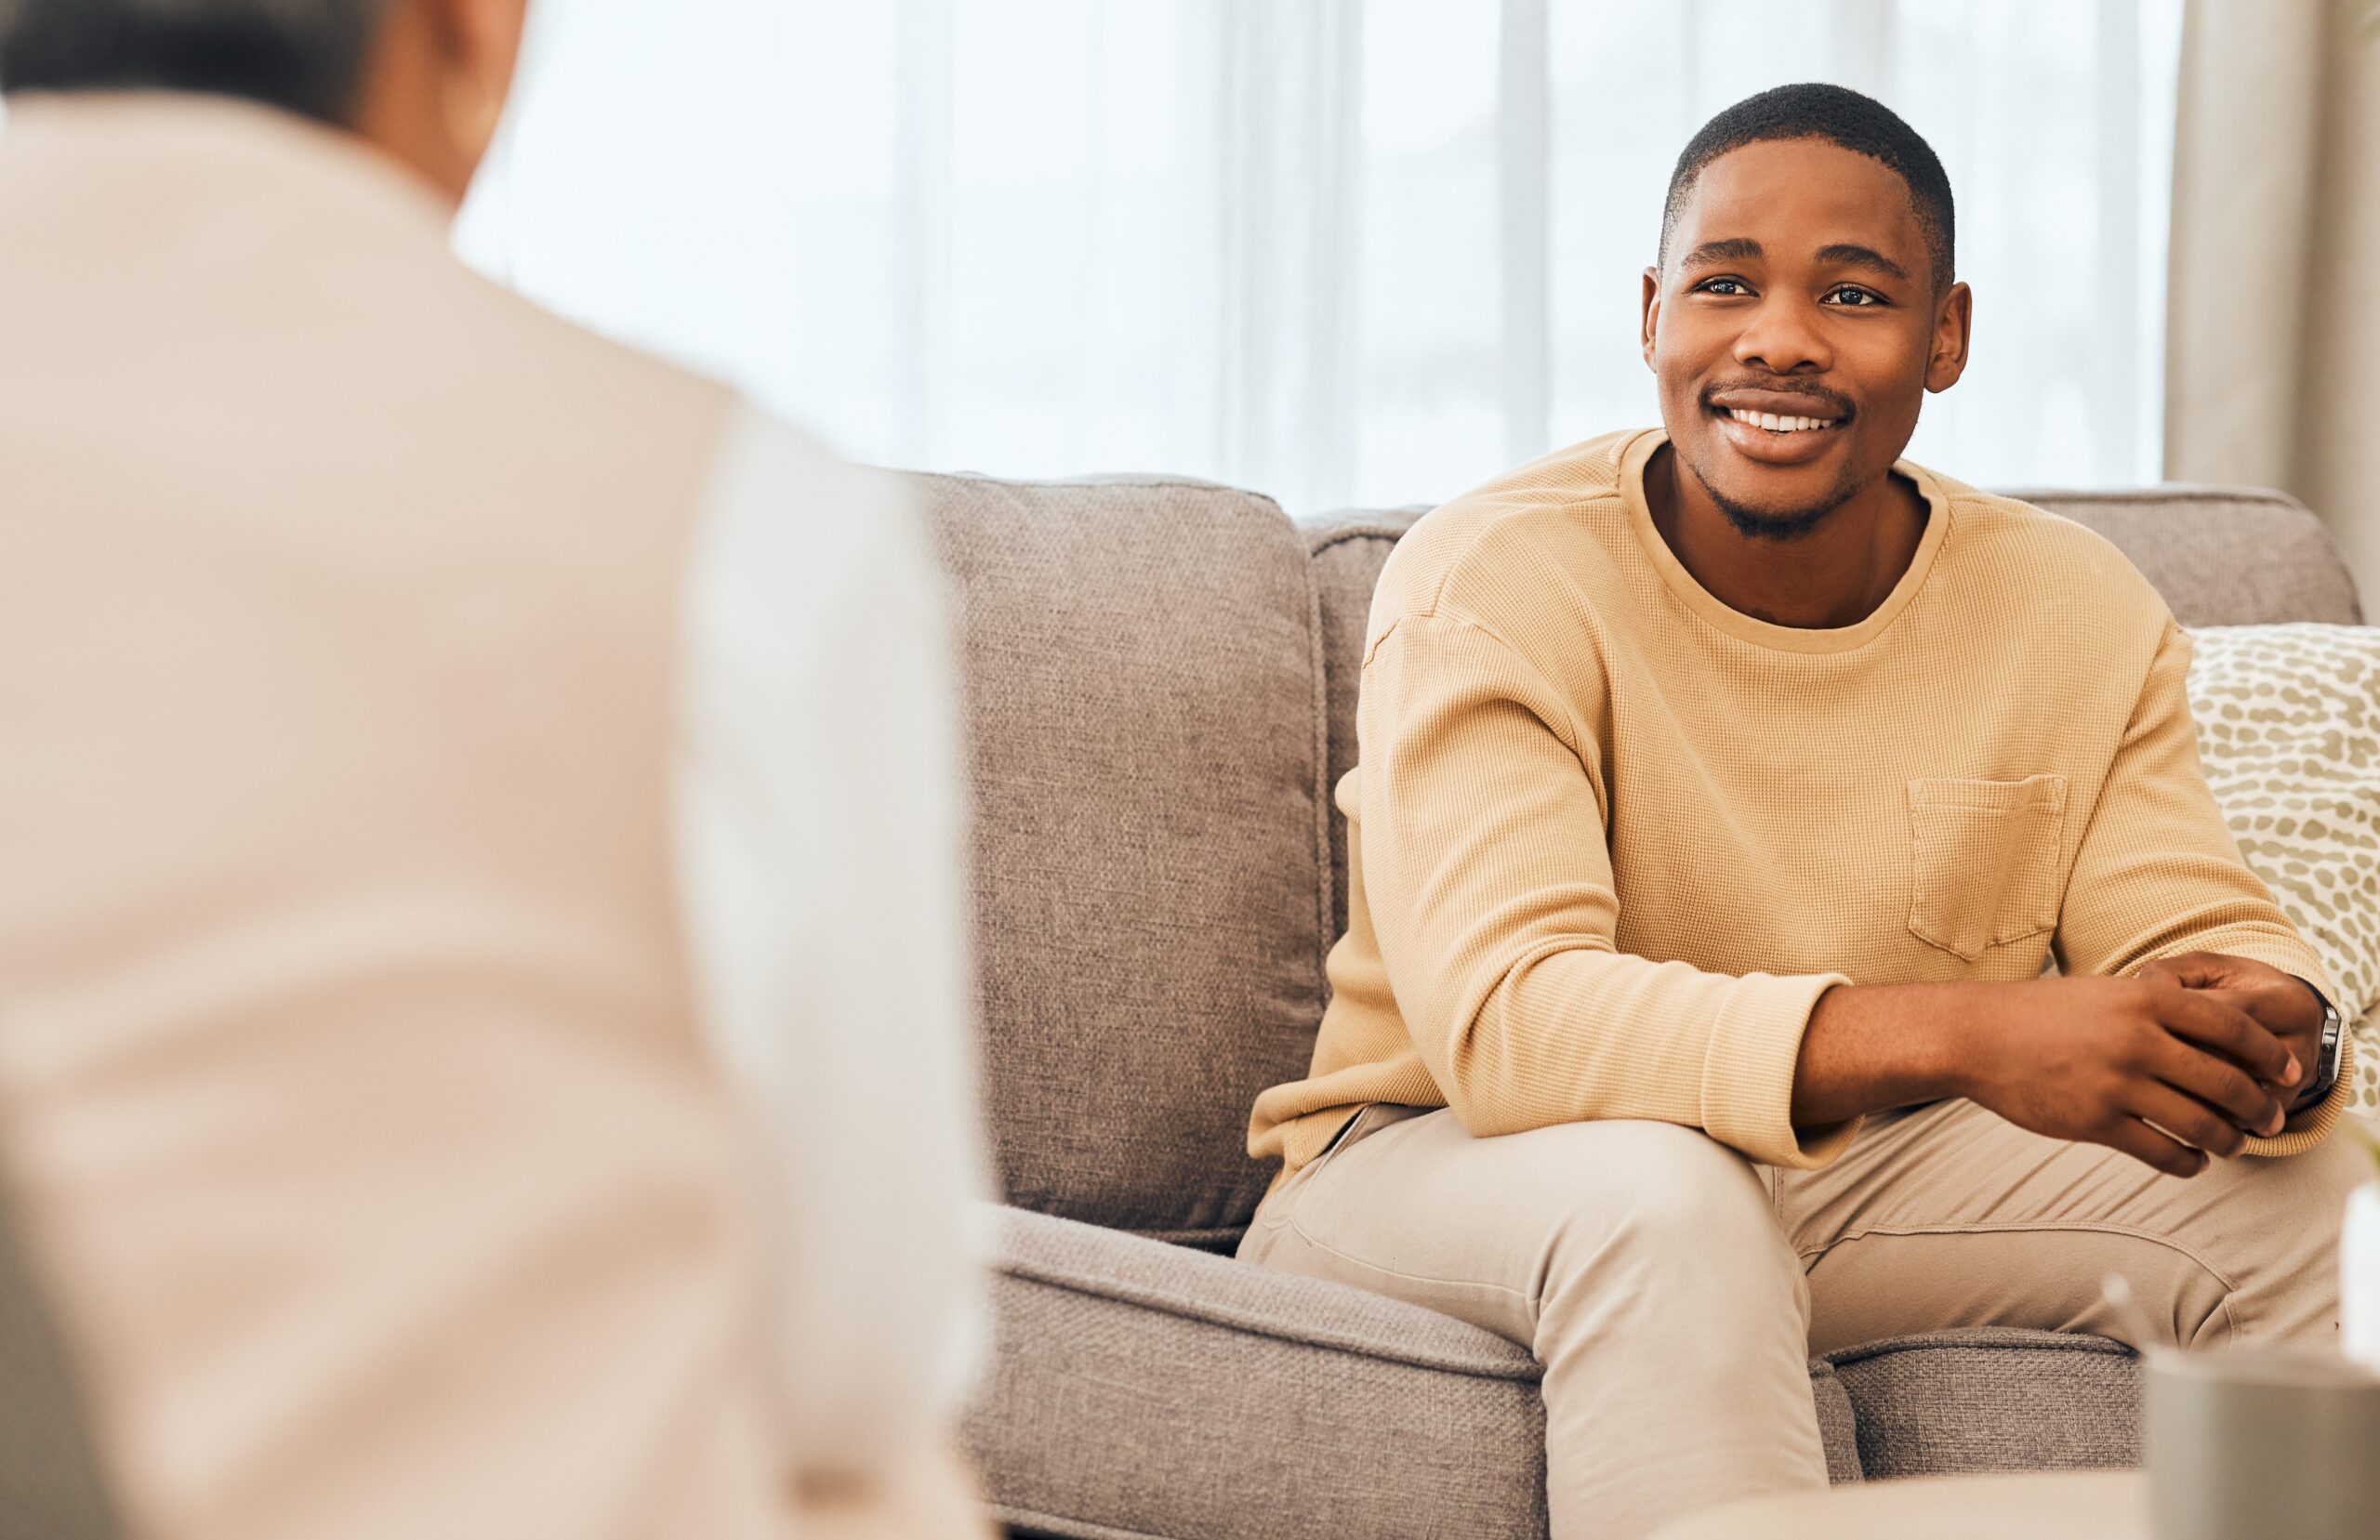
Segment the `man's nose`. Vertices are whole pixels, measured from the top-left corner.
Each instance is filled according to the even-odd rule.
[[[1747,318],[1735,344],[1732,356],[1739,364],[1779,375],[1823,373],[1831,368],[1832,359],[1814,305],[1790,296],[1770,296],[1764,298]]]

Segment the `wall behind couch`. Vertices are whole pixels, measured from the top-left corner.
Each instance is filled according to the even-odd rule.
[[[1879,95],[1908,115],[1942,152],[1960,198],[1963,273],[1977,286],[1979,340],[1968,379],[1929,407],[1913,453],[1964,478],[2003,483],[2124,483],[2155,477],[2162,449],[2164,242],[2179,0],[539,0],[538,29],[502,145],[466,215],[460,243],[473,261],[564,312],[723,374],[862,456],[898,464],[1030,475],[1130,469],[1183,471],[1263,488],[1297,510],[1435,500],[1556,443],[1654,417],[1649,381],[1635,353],[1637,272],[1652,257],[1661,191],[1677,149],[1710,112],[1780,81],[1828,78]]]

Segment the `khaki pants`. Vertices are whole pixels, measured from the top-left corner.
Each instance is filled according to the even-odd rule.
[[[2218,1161],[2195,1179],[2170,1178],[2110,1150],[2038,1138],[1963,1099],[1874,1116],[1838,1163],[1816,1173],[1758,1166],[1697,1130],[1646,1121],[1593,1121],[1475,1139],[1447,1111],[1376,1105],[1266,1200],[1239,1249],[1242,1260],[1387,1294],[1459,1317],[1531,1349],[1544,1368],[1550,1526],[1554,1540],[1638,1536],[1701,1506],[1825,1484],[1827,1479],[1805,1356],[1896,1335],[1978,1325],[2089,1332],[2133,1343],[2137,1334],[2101,1305],[2102,1276],[2124,1273],[2163,1341],[2203,1347],[2240,1342],[2331,1347],[2337,1332],[2336,1242],[2347,1194],[2372,1168],[2347,1131],[2295,1158]]]

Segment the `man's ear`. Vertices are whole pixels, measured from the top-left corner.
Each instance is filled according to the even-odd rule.
[[[1924,388],[1937,393],[1948,389],[1961,378],[1969,358],[1972,318],[1972,298],[1970,287],[1963,282],[1953,283],[1938,308],[1930,342]]]
[[[1657,267],[1644,269],[1642,283],[1640,335],[1640,349],[1645,361],[1651,368],[1658,328],[1660,301],[1660,273]]]
[[[419,0],[437,46],[449,94],[465,110],[492,124],[510,88],[519,58],[525,20],[527,0]]]

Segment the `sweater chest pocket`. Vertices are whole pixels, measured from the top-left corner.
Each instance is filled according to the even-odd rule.
[[[2068,783],[2063,775],[2041,774],[2016,780],[1920,778],[1908,783],[1911,833],[1911,881],[1908,928],[1928,943],[1971,962],[1989,949],[2040,934],[2056,927],[2059,905],[2058,875]]]

